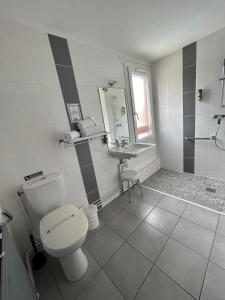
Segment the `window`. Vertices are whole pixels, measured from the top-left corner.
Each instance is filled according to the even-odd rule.
[[[135,126],[136,135],[136,139],[139,140],[143,139],[151,135],[152,133],[152,125],[151,114],[150,101],[149,82],[148,77],[145,75],[133,73],[131,73],[132,97],[133,95],[133,107]]]

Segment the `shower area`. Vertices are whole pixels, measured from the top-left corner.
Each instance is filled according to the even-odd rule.
[[[144,185],[151,188],[206,207],[220,212],[225,213],[225,53],[225,30],[222,29],[177,51],[172,54],[157,61],[152,64],[152,74],[154,106],[155,110],[157,136],[161,162],[161,169],[145,181]]]

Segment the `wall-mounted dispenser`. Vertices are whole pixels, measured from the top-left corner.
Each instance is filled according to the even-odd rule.
[[[202,101],[203,97],[203,90],[202,89],[198,89],[197,94],[198,100],[201,101]]]

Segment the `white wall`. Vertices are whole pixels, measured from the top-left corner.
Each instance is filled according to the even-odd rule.
[[[15,218],[12,223],[12,228],[22,254],[29,247],[28,234],[28,228],[20,206],[16,193],[23,182],[23,176],[39,170],[46,172],[61,170],[64,175],[67,193],[67,201],[78,206],[87,203],[87,199],[76,154],[74,147],[65,149],[58,142],[59,138],[69,129],[69,125],[65,110],[64,103],[47,34],[4,19],[0,18],[0,160],[0,204],[11,211]],[[109,80],[118,80],[118,87],[125,87],[125,82],[121,59],[120,55],[103,50],[79,44],[73,41],[69,41],[69,45],[82,108],[85,117],[90,115],[95,117],[103,127],[103,123],[98,92],[98,87],[106,85]],[[110,157],[106,145],[102,145],[101,139],[90,142],[90,146],[99,189],[101,197],[110,192],[114,186],[118,187],[117,160]],[[141,175],[144,180],[153,170],[149,164],[157,159],[156,150],[153,150],[132,164],[138,169],[144,169]],[[156,163],[153,168],[159,168]]]
[[[214,113],[225,113],[225,109],[220,109],[221,95],[221,83],[219,79],[222,75],[222,66],[225,55],[225,28],[209,36],[206,37],[197,42],[197,83],[196,88],[198,89],[203,88],[203,101],[199,102],[196,96],[196,126],[195,133],[197,137],[216,135],[217,124],[216,120],[211,119]],[[225,152],[217,149],[213,141],[197,141],[195,145],[195,173],[218,178],[225,179]],[[225,148],[225,124],[224,120],[219,133],[218,141],[221,146]]]
[[[118,54],[97,48],[82,45],[70,40],[69,43],[69,47],[76,79],[81,105],[84,115],[84,117],[91,116],[95,117],[100,123],[103,129],[104,128],[98,89],[100,87],[107,86],[109,80],[113,80],[117,81],[116,87],[121,88],[126,88],[125,83],[123,64],[123,61],[129,62]],[[118,166],[118,160],[109,156],[107,145],[103,145],[100,139],[90,142],[91,152],[100,194],[103,198],[115,188],[119,187],[117,164]],[[140,172],[148,166],[154,161],[158,159],[156,147],[148,152],[142,157],[129,162],[130,167],[137,169]],[[148,176],[156,170],[150,167],[148,172]],[[141,67],[141,65],[136,64],[134,65]],[[150,67],[147,63],[145,67]],[[142,178],[142,179],[146,179],[146,175]]]
[[[182,49],[152,64],[153,80],[153,89],[155,105],[158,117],[156,124],[160,148],[160,155],[162,167],[174,170],[183,171],[183,120],[182,69]],[[195,111],[196,115],[195,120],[195,137],[208,137],[215,134],[217,127],[216,121],[211,118],[214,113],[225,113],[225,109],[220,109],[221,93],[221,83],[219,80],[222,74],[222,66],[225,55],[225,29],[222,29],[202,39],[197,42],[196,89],[203,89],[203,101],[198,101],[196,92]],[[195,146],[195,172],[196,174],[225,179],[225,152],[217,149],[213,141],[196,141]],[[219,142],[221,146],[225,147],[225,120],[219,135]]]
[[[58,143],[59,138],[64,132],[69,130],[69,126],[63,100],[47,34],[1,19],[0,24],[0,142],[0,204],[11,211],[14,216],[12,227],[22,253],[29,245],[27,234],[27,225],[19,205],[19,201],[16,193],[23,182],[24,176],[39,170],[46,172],[61,170],[64,175],[67,193],[67,202],[79,205],[87,202],[86,195],[75,150],[73,147],[66,150]]]
[[[183,116],[182,83],[182,50],[180,50],[152,64],[152,72],[153,94],[156,121],[157,141],[159,146],[161,166],[164,168],[181,171],[183,170]]]

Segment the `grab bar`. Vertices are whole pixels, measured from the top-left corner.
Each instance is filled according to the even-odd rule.
[[[217,138],[214,136],[210,136],[212,137],[202,137],[204,138],[198,137],[186,137],[183,139],[188,140],[214,140]]]

